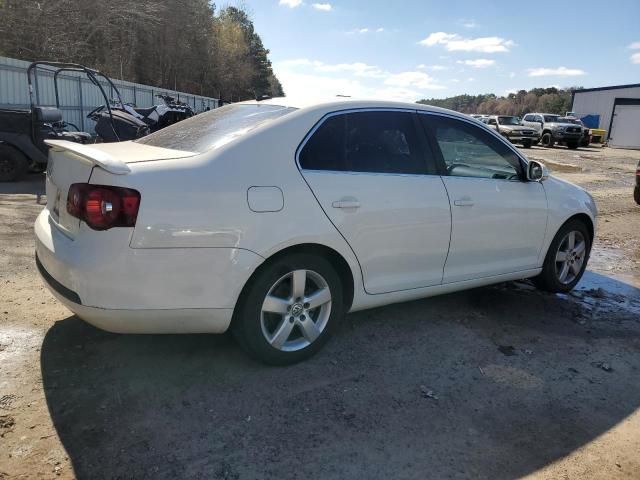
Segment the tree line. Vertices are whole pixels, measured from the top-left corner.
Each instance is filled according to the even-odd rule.
[[[0,55],[31,61],[46,60],[80,63],[99,70],[114,78],[218,98],[224,101],[239,101],[267,95],[276,96],[284,95],[281,85],[274,73],[268,57],[269,53],[255,29],[250,16],[244,8],[229,6],[218,10],[210,0],[36,0],[0,0]]]
[[[424,99],[417,101],[420,103],[449,109],[468,114],[472,113],[522,116],[530,112],[544,112],[564,115],[571,107],[571,92],[576,88],[568,89],[551,88],[535,88],[529,91],[521,90],[515,93],[510,93],[506,96],[499,97],[494,94],[462,95],[440,99]]]

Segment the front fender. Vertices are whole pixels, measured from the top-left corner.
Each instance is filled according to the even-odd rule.
[[[569,182],[550,175],[550,177],[543,183],[547,197],[549,213],[544,245],[541,251],[541,265],[552,241],[561,226],[574,216],[582,214],[588,216],[592,223],[595,237],[597,222],[597,207],[594,199],[587,191],[580,187]]]

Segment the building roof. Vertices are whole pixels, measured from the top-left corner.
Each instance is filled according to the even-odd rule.
[[[640,88],[640,83],[635,84],[629,84],[623,85],[609,86],[590,88],[586,88],[577,89],[573,91],[574,94],[598,91],[613,90],[619,89],[636,88]]]

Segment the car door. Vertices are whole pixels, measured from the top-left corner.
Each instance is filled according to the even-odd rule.
[[[340,112],[326,116],[305,141],[299,150],[298,161],[301,172],[326,214],[355,252],[362,270],[365,290],[371,295],[440,284],[450,239],[451,219],[450,207],[444,184],[437,172],[414,111],[382,110]]]
[[[529,182],[524,179],[524,165],[511,146],[482,127],[467,121],[436,114],[425,114],[420,116],[431,140],[437,147],[443,175],[443,180],[451,202],[452,218],[451,244],[444,271],[443,283],[456,282],[520,271],[539,267],[539,258],[545,235],[547,219],[547,201],[543,185],[538,182]]]
[[[533,114],[529,114],[524,117],[523,124],[528,127],[535,130],[539,135],[542,131],[542,116]]]

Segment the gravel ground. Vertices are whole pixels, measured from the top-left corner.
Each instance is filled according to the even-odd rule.
[[[600,212],[599,229],[590,268],[576,292],[568,296],[539,293],[527,282],[510,283],[351,314],[339,333],[319,355],[299,365],[274,369],[250,362],[227,335],[122,336],[103,332],[80,321],[52,298],[37,276],[33,260],[32,222],[44,204],[42,175],[34,175],[20,184],[0,184],[0,478],[217,478],[221,479],[288,478],[534,478],[539,479],[640,478],[640,208],[632,202],[633,174],[640,152],[595,148],[577,150],[532,148],[524,153],[547,162],[555,174],[586,187],[596,197]]]

